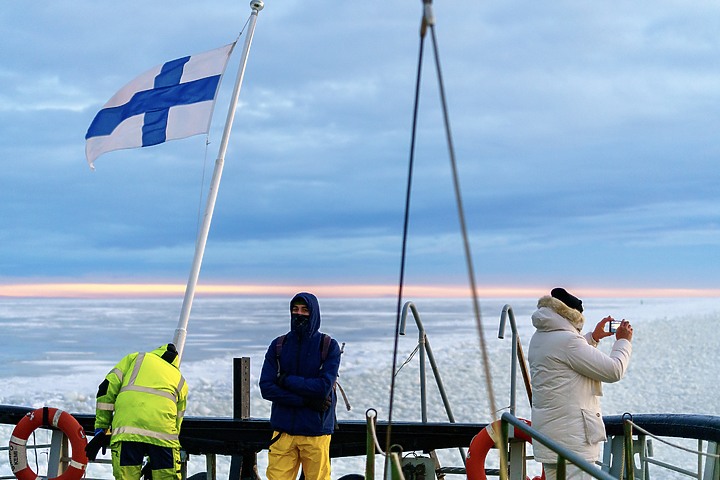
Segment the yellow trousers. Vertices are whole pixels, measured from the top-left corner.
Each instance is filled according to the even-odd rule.
[[[175,448],[157,446],[141,442],[123,441],[111,445],[111,455],[114,480],[140,480],[144,457],[148,457],[153,480],[181,480],[181,462],[179,449]]]
[[[329,450],[331,435],[313,436],[296,436],[278,432],[273,432],[273,439],[279,437],[269,448],[268,457],[268,466],[266,472],[267,480],[296,480],[301,465],[306,480],[330,480],[330,459]]]

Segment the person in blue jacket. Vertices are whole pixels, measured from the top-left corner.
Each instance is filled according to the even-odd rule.
[[[318,300],[313,294],[302,292],[294,296],[290,303],[290,331],[272,341],[266,353],[259,382],[262,397],[272,402],[270,422],[274,431],[268,453],[268,466],[266,472],[268,480],[295,480],[301,465],[306,480],[330,480],[330,462],[329,447],[336,420],[335,416],[336,396],[334,387],[337,379],[341,353],[338,342],[319,331],[321,320]]]

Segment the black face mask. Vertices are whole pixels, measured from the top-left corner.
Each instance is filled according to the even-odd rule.
[[[309,331],[310,325],[310,319],[309,315],[291,313],[291,329],[299,333],[304,333]]]

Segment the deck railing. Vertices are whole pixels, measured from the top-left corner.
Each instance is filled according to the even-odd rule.
[[[429,360],[436,384],[438,388],[448,419],[450,423],[456,423],[444,385],[428,338],[421,320],[420,315],[414,303],[409,301],[404,304],[401,316],[399,334],[405,336],[405,330],[408,313],[411,313],[418,329],[418,345],[420,356],[419,375],[420,373],[421,417],[423,423],[427,423],[427,401],[426,372],[425,361]],[[465,451],[462,447],[458,449],[464,465],[466,459],[466,455]]]
[[[627,479],[634,478],[649,479],[648,465],[652,465],[690,477],[705,480],[720,480],[720,417],[708,415],[652,414],[636,415],[631,419],[615,416],[603,417],[609,440],[605,447],[601,468],[591,464],[536,431],[511,413],[504,413],[501,418],[502,434],[506,446],[510,426],[526,433],[559,455],[559,478],[564,478],[564,468],[567,462],[573,463],[594,477],[606,480],[620,478]],[[411,451],[425,451],[458,448],[463,455],[473,436],[486,426],[482,424],[456,424],[428,338],[416,307],[412,302],[407,302],[403,309],[401,329],[403,335],[408,314],[412,314],[418,329],[418,348],[420,353],[422,424],[414,422],[394,423],[394,439]],[[215,455],[231,455],[243,460],[242,467],[253,467],[256,453],[270,436],[272,430],[267,419],[252,419],[244,405],[249,403],[249,386],[246,370],[249,371],[249,358],[247,364],[236,362],[235,389],[236,418],[185,418],[181,440],[188,453],[206,455],[207,469],[203,476],[211,480],[215,480]],[[649,436],[698,439],[697,471],[685,469],[653,458]],[[334,457],[361,455],[375,449],[368,440],[365,422],[340,421],[340,427],[333,436],[330,453]],[[427,424],[425,372],[426,361],[430,362],[450,424]],[[61,463],[69,461],[58,442],[63,433],[54,430],[52,441],[33,445],[28,444],[26,448],[50,449],[47,459],[49,477],[55,476]],[[517,358],[525,370],[520,342],[511,308],[506,304],[501,319],[500,339],[503,335],[505,319],[509,319],[513,330],[513,364]],[[0,405],[0,424],[14,425],[29,411],[29,407]],[[74,414],[88,434],[94,428],[94,414]],[[435,470],[438,477],[447,474],[465,474],[465,467],[443,467]],[[231,468],[230,480],[245,478],[247,471],[241,474],[241,468]],[[511,478],[519,478],[518,469],[511,468]],[[387,423],[376,422],[380,431],[389,427]],[[640,468],[635,467],[635,453],[640,457]],[[13,480],[15,476],[1,476],[0,480]],[[528,458],[511,457],[510,459],[524,462]],[[636,431],[628,430],[628,419]],[[707,442],[707,451],[703,453],[703,442]],[[0,445],[0,451],[7,451],[8,447]],[[623,457],[632,460],[627,462],[620,461]],[[375,474],[371,471],[368,480]],[[515,404],[514,393],[511,404]],[[513,379],[517,369],[512,372]]]

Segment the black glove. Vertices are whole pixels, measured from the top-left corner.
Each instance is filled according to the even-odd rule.
[[[152,467],[150,462],[148,461],[142,468],[140,474],[141,472],[141,479],[144,480],[152,480]]]
[[[319,399],[315,398],[304,398],[304,405],[309,408],[319,412],[324,412],[332,405],[332,401],[330,397],[328,397]]]
[[[110,443],[110,436],[106,435],[105,430],[99,430],[93,438],[93,439],[89,441],[85,448],[86,456],[90,460],[94,462],[100,449],[102,448],[103,454],[106,452],[106,448]]]
[[[285,381],[288,375],[287,373],[282,373],[277,377],[276,384],[282,387],[285,387]]]

